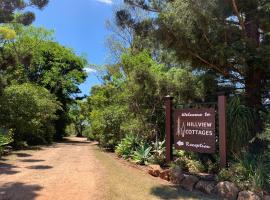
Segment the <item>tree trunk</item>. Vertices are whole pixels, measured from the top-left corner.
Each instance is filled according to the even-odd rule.
[[[248,67],[246,72],[245,83],[246,102],[248,106],[255,109],[255,117],[254,121],[255,125],[255,131],[254,135],[262,130],[262,122],[259,115],[259,111],[262,107],[262,81],[264,77],[264,72],[263,74],[262,66],[258,66],[258,60],[252,57],[248,56],[246,58],[246,63]],[[249,13],[246,13],[245,27],[245,31],[247,39],[247,48],[252,49],[256,52],[256,50],[260,45],[260,41],[259,24],[257,20]]]
[[[247,75],[245,83],[246,102],[249,107],[254,108],[257,110],[261,109],[262,107],[262,73],[258,70],[250,70]]]

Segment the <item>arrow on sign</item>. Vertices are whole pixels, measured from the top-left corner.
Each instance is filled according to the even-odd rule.
[[[184,142],[180,141],[177,142],[178,146],[184,146]]]

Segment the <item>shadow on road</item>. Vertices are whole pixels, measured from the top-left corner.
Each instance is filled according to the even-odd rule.
[[[27,169],[31,169],[44,170],[54,168],[52,166],[46,165],[33,165],[35,166],[31,166],[27,167]]]
[[[34,199],[39,195],[36,193],[42,189],[42,187],[38,185],[30,185],[18,182],[14,182],[16,183],[7,183],[1,186],[0,189],[0,200],[9,200],[7,199],[14,200],[24,200],[22,199],[28,200],[32,200]]]
[[[59,142],[60,144],[73,145],[80,146],[89,145],[90,143],[90,141],[85,140],[87,139],[83,140],[77,140],[66,138],[64,138],[63,141]],[[82,139],[80,138],[74,138],[77,139]]]
[[[175,186],[171,186],[166,185],[162,186],[154,187],[151,189],[151,194],[156,196],[160,198],[161,199],[167,200],[180,199],[198,199],[198,197],[200,197],[199,199],[207,200],[214,199],[218,199],[215,197],[213,197],[196,191],[191,193],[184,190],[179,187]]]
[[[46,160],[32,159],[24,159],[19,161],[23,162],[27,162],[31,163],[38,162],[42,162]]]
[[[17,166],[10,164],[0,162],[0,175],[7,174],[5,175],[10,175],[15,174],[20,172],[16,170],[13,170],[17,168]]]
[[[16,155],[18,157],[31,157],[32,155],[31,154],[23,153],[14,153],[14,155]]]

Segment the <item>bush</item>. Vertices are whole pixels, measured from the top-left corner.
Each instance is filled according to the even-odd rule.
[[[270,180],[270,160],[269,153],[266,153],[262,155],[256,155],[245,152],[239,157],[236,157],[236,159],[227,170],[225,169],[224,169],[218,174],[219,180],[224,181],[224,180],[228,180],[233,182],[237,184],[241,189],[250,189],[257,190],[262,189],[269,190]]]
[[[132,134],[127,134],[125,138],[122,139],[120,143],[116,146],[116,150],[115,151],[117,155],[121,156],[126,159],[130,157],[134,152],[136,148],[137,147],[139,142],[138,137],[137,137]]]
[[[110,150],[114,150],[115,146],[120,142],[123,136],[123,134],[121,130],[121,125],[124,119],[126,114],[121,106],[108,106],[107,108],[99,109],[92,111],[90,116],[92,132],[94,136],[98,141],[101,146],[102,147]]]
[[[0,157],[2,156],[4,149],[5,146],[9,144],[13,141],[13,138],[12,131],[7,131],[6,135],[4,132],[5,132],[4,130],[0,128]]]
[[[57,119],[55,114],[56,110],[60,109],[60,104],[56,100],[56,99],[49,91],[42,87],[32,84],[26,83],[21,85],[14,85],[10,86],[4,90],[3,94],[0,98],[0,120],[5,128],[14,130],[14,144],[20,143],[22,141],[26,141],[30,145],[43,144],[50,143],[52,140],[55,132],[54,127],[54,121]]]
[[[192,172],[190,173],[195,173],[204,172],[205,170],[204,165],[200,162],[198,157],[197,154],[191,152],[187,152],[180,150],[181,151],[177,151],[177,155],[178,159],[177,158],[176,165],[182,166],[180,167],[185,171]]]
[[[255,123],[253,110],[249,108],[242,104],[241,103],[240,98],[239,96],[235,96],[229,101],[228,106],[227,112],[228,130],[227,128],[228,134],[228,149],[229,149],[234,153],[239,153],[243,147],[248,146],[249,142],[252,138],[254,134],[255,130],[254,125]]]
[[[152,143],[153,148],[152,153],[151,159],[150,159],[152,163],[162,165],[164,165],[166,161],[165,154],[165,140],[161,141],[157,141]]]

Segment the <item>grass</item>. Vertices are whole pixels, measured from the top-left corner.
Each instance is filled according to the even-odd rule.
[[[215,197],[204,194],[196,191],[194,192],[189,192],[185,191],[178,187],[175,187],[164,181],[153,177],[139,170],[126,165],[118,161],[113,157],[107,153],[103,152],[96,148],[95,151],[95,155],[105,169],[106,177],[104,181],[106,182],[106,187],[104,192],[107,199],[112,200],[153,200],[160,199],[169,200],[188,199],[192,200],[199,199],[216,199]]]

